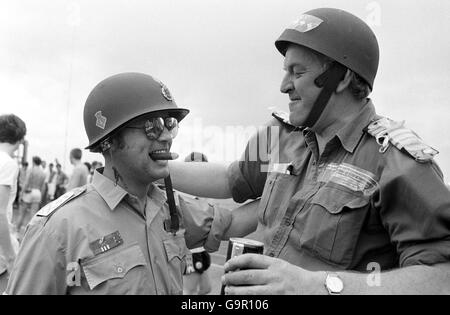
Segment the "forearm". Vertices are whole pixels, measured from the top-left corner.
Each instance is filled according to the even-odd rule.
[[[9,229],[9,225],[7,217],[7,213],[8,199],[10,192],[10,187],[1,185],[0,188],[0,253],[6,256],[7,260],[13,258],[15,254],[13,248],[10,235]]]
[[[6,255],[4,256],[8,259],[12,259],[15,255],[11,240],[9,229],[9,225],[5,214],[4,213],[0,213],[0,254]]]
[[[344,284],[344,290],[341,294],[348,295],[425,295],[450,294],[450,263],[432,266],[413,266],[399,269],[387,272],[377,273],[361,274],[345,272],[337,272]]]
[[[224,199],[232,197],[229,187],[227,171],[227,166],[221,164],[193,162],[170,162],[170,171],[174,189],[196,196],[206,198]]]
[[[225,231],[223,239],[227,240],[232,237],[243,237],[255,231],[257,227],[258,222],[257,217],[257,210],[259,203],[259,199],[254,201],[247,203],[242,206],[237,208],[232,211],[232,219],[229,228]]]

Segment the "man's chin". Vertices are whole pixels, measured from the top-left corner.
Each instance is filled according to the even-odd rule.
[[[166,167],[164,168],[163,168],[157,171],[155,175],[157,176],[155,176],[158,180],[162,179],[161,180],[169,176],[170,174],[169,169],[170,168]]]
[[[300,119],[296,114],[291,112],[289,116],[289,122],[294,126],[299,127],[303,126],[304,122],[304,119]]]

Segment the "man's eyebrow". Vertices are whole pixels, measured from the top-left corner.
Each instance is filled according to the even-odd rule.
[[[299,67],[305,70],[308,68],[305,65],[298,62],[292,62],[290,63],[285,63],[283,64],[283,68],[284,70],[291,69],[297,67]]]

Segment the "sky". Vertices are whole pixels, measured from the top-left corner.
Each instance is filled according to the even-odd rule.
[[[346,10],[360,17],[370,25],[378,38],[380,49],[380,66],[371,97],[379,114],[402,121],[441,153],[436,160],[442,168],[446,181],[450,181],[450,134],[448,93],[450,85],[450,2],[445,0],[397,0],[393,1],[337,0],[160,0],[2,0],[0,4],[0,85],[1,91],[0,114],[15,113],[27,123],[31,155],[37,155],[50,162],[57,158],[70,171],[68,156],[70,149],[76,147],[84,148],[87,144],[82,115],[85,101],[89,93],[97,83],[111,75],[123,72],[143,72],[157,77],[168,86],[178,105],[191,110],[190,115],[181,123],[179,135],[174,142],[173,150],[183,157],[192,151],[202,151],[214,162],[229,162],[239,157],[249,136],[269,119],[272,110],[288,111],[288,97],[279,91],[283,70],[283,59],[274,46],[274,42],[284,29],[306,11],[319,7],[332,7]],[[85,161],[102,160],[100,155],[84,151]]]

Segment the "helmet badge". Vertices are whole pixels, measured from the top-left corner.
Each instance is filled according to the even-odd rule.
[[[319,18],[308,14],[303,14],[299,19],[294,22],[290,28],[291,28],[299,32],[304,33],[308,32],[316,28],[321,25],[324,21]]]
[[[165,98],[169,101],[173,101],[173,98],[168,88],[160,81],[158,81],[161,86],[161,90],[162,94],[164,97]]]
[[[104,130],[106,126],[107,118],[104,116],[103,116],[101,111],[99,111],[95,113],[96,121],[96,126]]]

